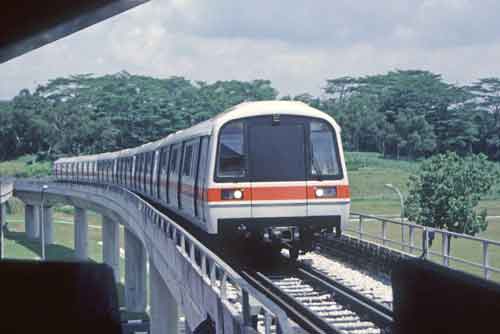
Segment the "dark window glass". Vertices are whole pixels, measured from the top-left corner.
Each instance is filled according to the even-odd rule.
[[[183,170],[183,175],[188,176],[190,175],[192,159],[193,150],[193,146],[191,145],[190,145],[186,147],[184,159]]]
[[[220,133],[218,153],[219,155],[217,173],[217,177],[244,177],[246,174],[246,153],[244,149],[244,138],[243,121],[235,121],[224,126]]]
[[[167,172],[168,162],[168,155],[169,151],[168,147],[166,147],[162,149],[161,158],[162,158],[161,162],[160,167],[163,173],[165,173]]]
[[[177,167],[177,162],[178,148],[174,148],[171,156],[170,169],[170,170],[172,173],[176,171]]]
[[[300,124],[276,125],[278,126],[266,125],[249,126],[250,160],[252,174],[251,176],[253,181],[282,181],[305,180],[306,176],[305,159],[305,145],[304,126]]]
[[[325,176],[335,176],[340,175],[339,161],[337,151],[337,145],[335,135],[330,127],[326,122],[314,120],[310,122],[310,128],[311,158],[311,171],[312,175],[316,176],[320,175]]]

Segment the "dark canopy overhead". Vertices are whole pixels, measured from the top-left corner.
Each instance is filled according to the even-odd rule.
[[[20,0],[6,0],[0,2],[0,63],[4,62],[37,48],[80,30],[139,5],[150,0]]]

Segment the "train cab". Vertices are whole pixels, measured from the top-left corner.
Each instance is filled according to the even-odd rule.
[[[218,232],[226,236],[237,234],[255,237],[262,241],[290,248],[296,254],[298,250],[311,250],[314,234],[335,228],[340,233],[342,223],[348,218],[350,201],[349,189],[340,137],[340,129],[331,117],[302,103],[292,102],[256,102],[242,105],[222,121],[216,137],[217,142],[208,199],[211,217],[217,221]]]

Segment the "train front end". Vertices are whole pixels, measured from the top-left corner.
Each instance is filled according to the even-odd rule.
[[[217,135],[212,184],[210,186],[208,199],[211,219],[216,220],[218,233],[227,238],[252,240],[267,244],[276,249],[288,248],[292,257],[297,257],[300,252],[307,252],[313,248],[315,238],[321,233],[335,231],[338,235],[349,216],[350,200],[349,188],[340,136],[340,129],[333,119],[324,113],[298,102],[264,102],[250,104],[233,113],[232,117],[222,124]]]

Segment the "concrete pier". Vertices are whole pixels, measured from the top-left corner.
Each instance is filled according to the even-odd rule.
[[[76,207],[75,206],[74,223],[74,241],[75,255],[78,260],[88,261],[88,225],[87,214],[86,210]]]
[[[146,251],[141,242],[134,234],[127,229],[125,229],[124,239],[125,245],[125,305],[127,310],[133,312],[143,312],[146,310],[147,302],[147,292],[146,285],[147,275],[146,270],[147,256]]]
[[[0,259],[3,259],[4,257],[4,225],[6,222],[6,207],[5,203],[1,203],[0,201]]]
[[[150,302],[151,334],[178,334],[178,330],[179,314],[177,305],[175,299],[160,274],[154,266],[155,265],[150,265],[149,269],[150,287]]]
[[[45,243],[46,245],[50,245],[54,243],[53,221],[53,212],[52,207],[43,207],[41,213],[43,216],[44,229]]]
[[[120,281],[120,275],[119,266],[120,258],[119,231],[120,231],[118,222],[114,221],[107,216],[103,216],[102,232],[103,252],[103,262],[111,266],[114,272],[116,281]]]
[[[39,228],[40,210],[39,206],[36,206],[27,204],[25,207],[25,229],[27,237],[31,239],[37,239],[39,236]]]

